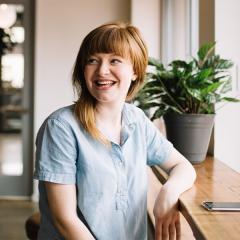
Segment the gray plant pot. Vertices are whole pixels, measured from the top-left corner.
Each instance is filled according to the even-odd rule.
[[[214,122],[214,114],[179,114],[171,113],[163,116],[165,123],[166,127],[167,139],[172,142],[175,148],[187,158],[190,162],[194,164],[201,163],[206,157],[208,147],[209,143]]]

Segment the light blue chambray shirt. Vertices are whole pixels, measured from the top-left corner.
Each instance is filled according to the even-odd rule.
[[[40,196],[39,205],[42,216],[38,239],[43,240],[64,239],[54,226],[49,209],[44,182],[45,181],[64,184],[76,184],[78,191],[78,206],[82,212],[88,224],[98,240],[147,240],[147,170],[146,165],[158,165],[164,162],[168,157],[173,146],[165,138],[140,109],[132,105],[125,103],[122,113],[121,145],[112,142],[110,148],[93,139],[80,125],[76,119],[73,112],[73,105],[62,108],[51,114],[45,121],[39,130],[36,143],[37,147],[36,154],[36,164],[34,178],[39,180],[39,188]]]

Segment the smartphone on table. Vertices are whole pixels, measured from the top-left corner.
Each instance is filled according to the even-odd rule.
[[[240,211],[240,202],[216,202],[208,201],[204,201],[202,204],[202,206],[206,209],[210,211]]]

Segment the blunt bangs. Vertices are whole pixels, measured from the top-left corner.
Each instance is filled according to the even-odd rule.
[[[101,31],[93,32],[92,36],[91,36],[87,39],[85,47],[86,51],[86,58],[96,53],[114,53],[120,56],[125,58],[129,58],[130,52],[131,51],[129,35],[126,31],[125,29],[117,28],[106,28]]]

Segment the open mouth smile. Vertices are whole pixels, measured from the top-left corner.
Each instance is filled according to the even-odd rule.
[[[112,86],[117,83],[115,82],[117,81],[107,80],[97,80],[96,82],[95,80],[95,85],[99,88],[107,88]]]

